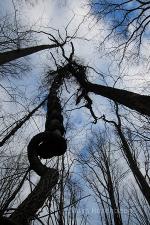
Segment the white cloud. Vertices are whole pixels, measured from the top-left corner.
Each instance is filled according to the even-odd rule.
[[[84,16],[87,15],[88,9],[85,5],[87,1],[75,0],[69,0],[64,7],[61,3],[60,7],[57,1],[50,0],[38,1],[32,8],[30,4],[24,3],[17,8],[22,11],[22,21],[26,24],[30,23],[30,25],[35,24],[36,29],[44,29],[49,32],[53,32],[52,29],[47,29],[48,26],[60,30],[60,32],[64,34],[65,28],[70,20],[73,18],[68,27],[68,33],[72,35],[81,23],[76,36],[85,38],[90,40],[85,40],[77,39],[73,41],[75,48],[75,55],[84,63],[94,67],[98,70],[103,71],[109,75],[112,75],[116,80],[119,75],[120,70],[116,67],[118,62],[113,62],[113,58],[107,55],[107,50],[98,48],[97,45],[107,32],[107,25],[102,23],[95,23],[95,19]],[[128,65],[122,65],[121,72],[122,70],[122,81],[117,83],[116,87],[125,87],[130,90],[137,92],[141,92],[141,87],[145,86],[145,81],[148,82],[149,68],[149,64],[141,61],[139,65],[128,62]],[[37,80],[40,76],[43,70],[42,65],[52,65],[51,61],[47,60],[48,51],[46,52],[41,52],[31,57],[31,61],[33,66],[32,72],[24,79],[24,83],[27,93],[30,92],[31,96],[35,95],[35,91],[38,86]],[[71,133],[71,135],[74,139],[69,142],[76,145],[76,149],[77,151],[85,145],[87,136],[83,126],[94,120],[89,118],[87,114],[88,110],[72,111],[72,122],[76,124],[77,131]],[[44,121],[38,116],[31,121],[24,133],[25,137],[28,137],[29,133],[33,134],[44,128],[43,127]],[[109,111],[106,107],[106,103],[105,98],[99,97],[97,95],[96,99],[95,110],[97,116],[101,116],[101,114],[107,113],[110,115]],[[147,56],[149,51],[147,40],[144,40],[146,47],[142,49],[143,53]],[[5,105],[6,112],[13,112],[17,109],[7,105]],[[93,82],[100,83],[99,78],[94,74],[92,78]],[[107,81],[109,85],[113,85],[113,79],[108,76]],[[111,45],[115,40],[108,41],[107,46],[108,52]],[[74,155],[70,154],[68,158],[71,163],[74,158]],[[42,35],[41,38],[43,43],[48,41],[48,39]],[[121,57],[119,53],[115,56],[117,60]],[[70,51],[70,46],[68,45],[65,51]],[[0,97],[5,98],[5,93],[2,93]],[[85,127],[91,128],[91,124]],[[106,55],[103,58],[100,54]],[[87,133],[91,131],[90,128]],[[37,76],[35,79],[35,73]],[[38,131],[37,123],[39,127]],[[10,2],[9,0],[5,2]],[[84,18],[84,22],[82,22]]]

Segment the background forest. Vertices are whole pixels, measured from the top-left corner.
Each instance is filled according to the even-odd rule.
[[[6,0],[0,2],[0,224],[7,225],[51,225],[143,225],[150,225],[150,125],[150,99],[149,92],[150,78],[149,74],[150,66],[150,26],[150,1],[142,0],[42,0]]]

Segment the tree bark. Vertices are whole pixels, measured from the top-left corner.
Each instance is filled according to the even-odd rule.
[[[15,60],[19,58],[26,57],[24,56],[30,55],[37,52],[47,49],[49,49],[53,48],[58,47],[58,44],[54,44],[50,45],[42,45],[30,47],[24,48],[19,49],[5,52],[1,53],[0,54],[0,65],[2,65],[11,61]]]

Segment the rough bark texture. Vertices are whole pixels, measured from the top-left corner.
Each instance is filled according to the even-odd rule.
[[[37,52],[47,49],[49,49],[54,48],[59,46],[55,44],[52,45],[42,45],[31,47],[19,49],[5,52],[1,53],[0,54],[0,65],[2,65],[9,62],[13,60],[15,60],[19,58],[24,57],[28,55],[30,55]]]

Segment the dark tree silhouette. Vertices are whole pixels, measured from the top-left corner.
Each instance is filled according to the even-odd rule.
[[[107,134],[105,130],[101,132],[94,132],[92,137],[88,145],[88,154],[84,156],[84,154],[79,157],[79,160],[83,169],[83,177],[88,183],[90,187],[93,191],[100,209],[100,214],[103,221],[106,221],[105,224],[110,225],[113,220],[115,225],[120,225],[124,224],[123,222],[121,208],[120,204],[121,204],[120,200],[119,191],[119,186],[121,182],[121,178],[126,174],[121,171],[117,164],[120,159],[112,158],[115,154],[111,148],[110,138],[108,132]],[[101,213],[102,209],[103,208],[104,213]]]
[[[32,54],[46,49],[50,49],[54,48],[59,47],[59,44],[54,44],[50,45],[41,45],[32,47],[24,48],[19,49],[5,52],[1,53],[0,54],[0,65],[2,65],[11,61],[27,56]]]
[[[39,155],[43,158],[48,159],[53,157],[62,155],[66,152],[67,146],[65,138],[63,136],[65,130],[63,126],[63,118],[61,115],[61,111],[62,111],[59,99],[57,96],[57,93],[62,83],[62,74],[60,77],[59,73],[54,79],[49,92],[47,106],[47,111],[45,127],[45,131],[34,136],[31,140],[28,146],[28,157],[30,164],[30,168],[34,170],[41,178],[38,184],[35,188],[29,195],[18,207],[11,215],[9,218],[8,223],[6,218],[2,218],[1,220],[6,220],[6,224],[9,224],[11,220],[13,223],[25,225],[29,224],[32,219],[36,213],[43,205],[48,196],[51,196],[52,188],[57,184],[59,176],[57,169],[52,168],[48,168],[40,162]]]
[[[58,182],[59,176],[59,167],[50,168],[43,164],[41,159],[50,159],[53,157],[64,155],[67,149],[67,142],[64,136],[65,132],[63,121],[62,108],[58,94],[60,88],[66,85],[65,81],[71,80],[72,87],[75,83],[76,94],[76,105],[82,101],[86,104],[84,106],[89,110],[94,120],[94,123],[97,123],[98,119],[93,110],[93,102],[89,94],[91,93],[105,97],[117,103],[115,105],[120,104],[138,112],[143,115],[150,116],[150,97],[125,90],[93,83],[89,81],[87,74],[88,66],[82,64],[75,58],[75,50],[72,42],[70,42],[72,50],[68,58],[66,55],[65,48],[65,44],[74,38],[66,35],[65,40],[63,40],[58,32],[60,43],[53,35],[47,34],[53,44],[49,45],[41,45],[30,47],[25,47],[21,48],[19,44],[15,50],[9,50],[0,53],[0,65],[2,66],[7,63],[34,53],[47,49],[59,48],[61,56],[60,66],[52,54],[57,70],[49,71],[48,76],[52,77],[53,82],[49,88],[48,97],[45,99],[34,109],[26,116],[21,119],[7,134],[0,143],[0,147],[4,145],[8,139],[12,137],[39,108],[47,101],[46,119],[44,131],[33,136],[27,147],[30,166],[29,170],[34,170],[35,173],[40,176],[40,180],[28,197],[10,214],[9,219],[1,217],[6,214],[7,208],[14,199],[21,188],[25,179],[25,177],[20,181],[12,195],[8,198],[1,211],[0,219],[2,224],[19,224],[26,225],[30,224],[33,218],[35,218],[38,211],[43,205],[47,198],[52,199],[52,193]],[[145,32],[149,22],[149,17],[146,15],[149,9],[149,1],[147,4],[142,1],[130,1],[120,3],[112,3],[108,1],[100,1],[97,3],[92,3],[92,6],[102,9],[102,17],[112,17],[114,11],[116,16],[115,20],[120,18],[116,15],[119,9],[120,11],[121,9],[123,21],[119,22],[117,26],[112,23],[112,32],[105,38],[107,39],[115,31],[117,35],[120,31],[124,35],[123,38],[124,42],[118,47],[124,47],[123,57],[131,41],[139,40],[138,46],[140,47],[143,34]],[[111,123],[114,125],[120,140],[123,151],[130,168],[138,184],[140,189],[148,203],[150,206],[150,188],[145,178],[139,169],[137,163],[134,159],[131,152],[128,143],[122,130],[121,121],[118,112],[118,108],[116,108],[116,112],[118,123],[107,120],[105,116],[101,117],[105,122]],[[106,182],[108,195],[110,200],[109,202],[113,212],[114,223],[122,225],[123,224],[122,219],[118,212],[115,213],[116,210],[120,209],[119,202],[114,192],[116,191],[112,178],[111,166],[108,159],[106,152],[102,151],[101,160],[100,164]],[[63,201],[64,195],[63,178],[60,184],[61,191],[58,208],[58,223],[63,225],[64,209]],[[127,34],[123,29],[124,25],[127,29],[136,23],[135,29],[132,34]],[[128,9],[128,3],[131,3],[134,2],[132,11]],[[137,11],[138,13],[138,18],[133,13]],[[75,196],[73,192],[72,198]],[[75,216],[75,224],[77,220]],[[108,222],[106,217],[106,224]]]
[[[125,158],[132,172],[139,187],[141,191],[150,206],[150,187],[146,179],[142,173],[139,168],[136,160],[132,153],[132,152],[128,143],[122,130],[122,126],[120,116],[118,110],[118,104],[116,104],[116,114],[118,122],[117,124],[115,121],[110,121],[105,118],[105,116],[103,116],[103,120],[106,122],[110,123],[114,125],[117,132],[119,139],[120,137],[121,144]]]

